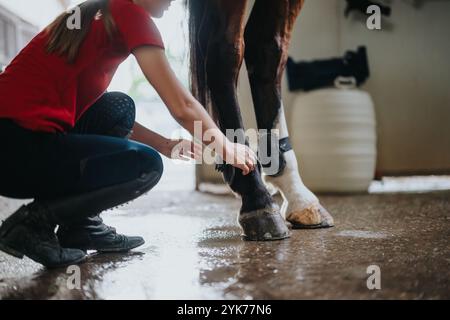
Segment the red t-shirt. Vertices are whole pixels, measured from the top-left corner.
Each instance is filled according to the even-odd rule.
[[[102,20],[96,18],[92,23],[90,30],[81,47],[77,58],[74,64],[68,64],[66,58],[53,54],[47,54],[45,50],[48,38],[48,34],[45,30],[38,34],[17,56],[0,76],[0,118],[10,118],[23,127],[34,131],[57,132],[64,132],[72,128],[80,117],[105,91],[109,85],[118,67],[130,54],[133,49],[143,45],[150,45],[165,48],[160,33],[148,13],[141,7],[135,4],[130,0],[110,0],[110,8],[117,31],[113,41],[110,41]]]

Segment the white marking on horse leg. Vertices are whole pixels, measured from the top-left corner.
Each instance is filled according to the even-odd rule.
[[[265,181],[278,188],[282,195],[284,200],[282,208],[282,213],[287,220],[300,219],[302,224],[317,224],[321,223],[321,219],[317,210],[310,210],[319,205],[319,200],[304,184],[299,174],[297,161],[293,149],[284,154],[286,162],[286,166],[282,175],[277,177],[265,176]],[[300,217],[295,218],[294,216],[298,216],[300,213]]]
[[[291,150],[283,154],[287,165],[282,173],[279,177],[265,176],[264,180],[280,190],[284,200],[282,207],[282,214],[288,221],[308,225],[320,224],[322,220],[320,213],[320,204],[318,199],[304,184],[300,176],[297,160],[294,151]],[[281,139],[289,136],[284,112],[284,108],[282,105],[277,122],[276,127],[279,131],[279,138]]]

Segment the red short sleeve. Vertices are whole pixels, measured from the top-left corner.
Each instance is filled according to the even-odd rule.
[[[130,0],[111,0],[111,11],[117,28],[124,41],[127,48],[130,52],[137,47],[145,45],[151,45],[160,47],[164,49],[164,44],[160,32],[149,14],[141,7],[137,5]]]

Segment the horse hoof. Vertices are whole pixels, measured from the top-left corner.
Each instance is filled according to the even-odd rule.
[[[293,229],[308,229],[329,228],[334,226],[334,220],[330,213],[320,204],[315,204],[310,207],[299,212],[294,212],[290,213],[287,217],[287,221],[291,223]]]
[[[246,213],[241,213],[239,217],[239,223],[244,231],[243,238],[247,241],[272,241],[285,239],[290,236],[289,231],[284,220],[280,214],[278,206],[274,204],[267,208],[261,209]]]

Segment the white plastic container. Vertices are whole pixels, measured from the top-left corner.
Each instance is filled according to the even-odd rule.
[[[368,188],[374,177],[376,164],[376,121],[373,101],[368,93],[357,89],[344,89],[323,89],[300,95],[295,100],[289,123],[291,141],[299,163],[301,176],[305,184],[314,191],[327,192],[367,192]]]

